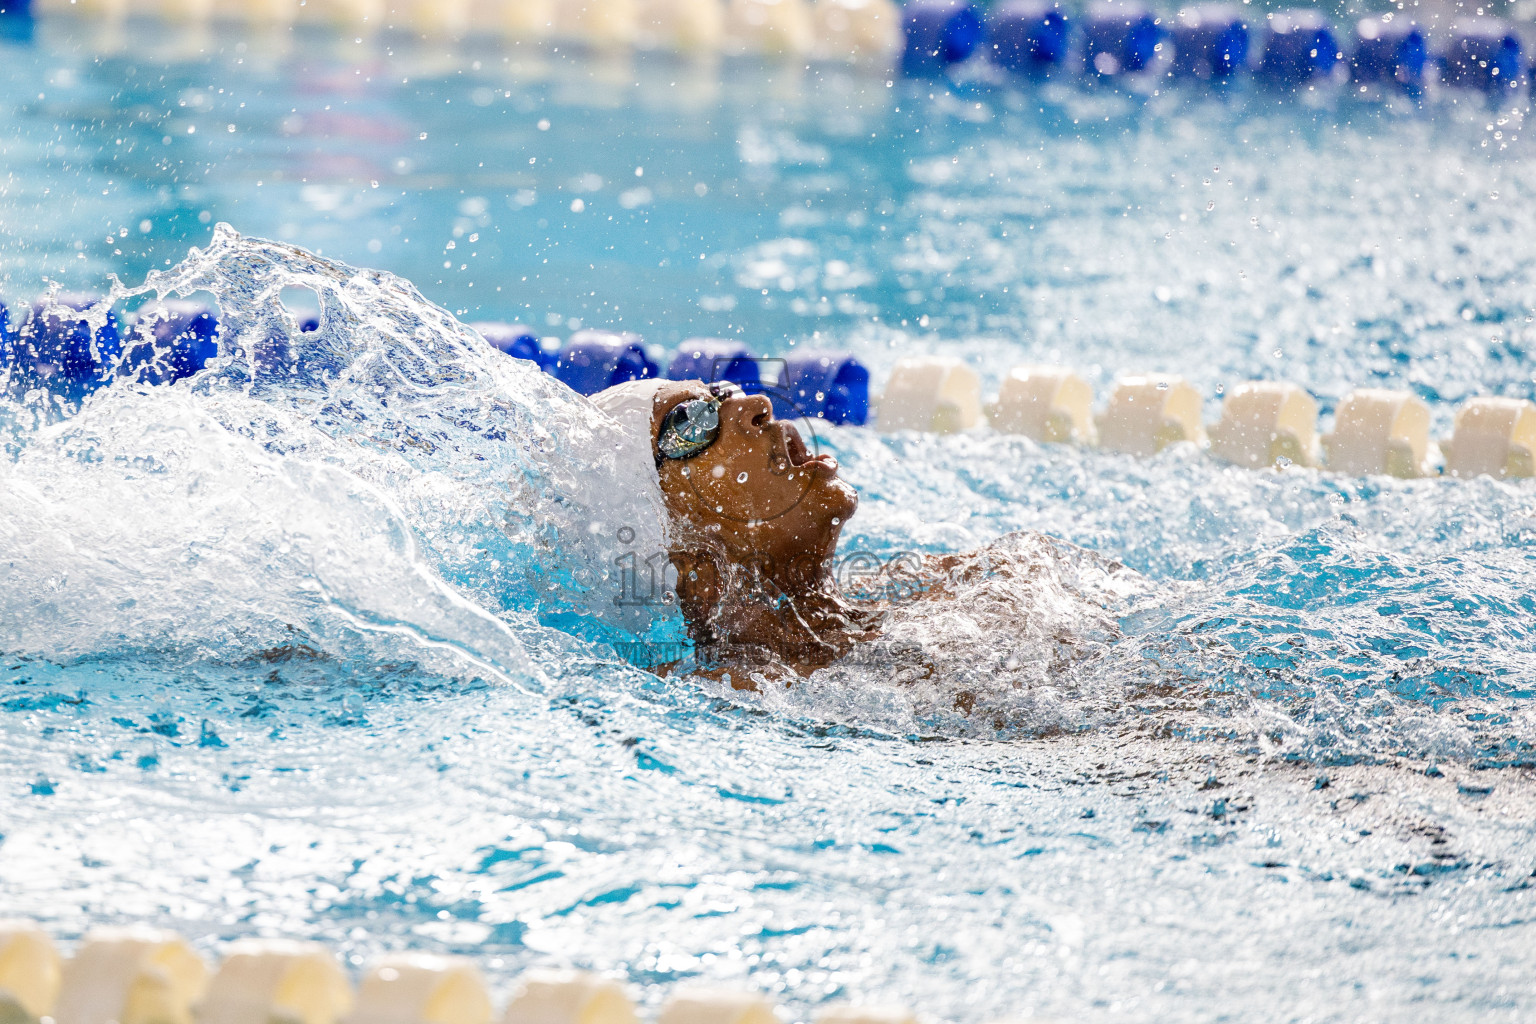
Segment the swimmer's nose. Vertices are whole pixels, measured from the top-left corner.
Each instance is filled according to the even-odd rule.
[[[731,401],[726,409],[728,422],[738,431],[744,434],[759,433],[773,421],[772,406],[768,398],[760,395],[739,397]]]

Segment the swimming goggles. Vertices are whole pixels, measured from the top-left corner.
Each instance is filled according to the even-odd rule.
[[[731,383],[713,383],[708,385],[712,397],[687,400],[672,408],[663,419],[657,444],[661,458],[679,460],[691,458],[709,448],[719,436],[720,424],[719,412],[722,402],[740,393],[740,388]]]

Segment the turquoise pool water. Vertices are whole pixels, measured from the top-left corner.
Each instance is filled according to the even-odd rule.
[[[1083,636],[1079,655],[1057,666],[1041,636],[1009,634],[980,611],[903,627],[947,673],[927,688],[891,687],[889,666],[868,663],[759,700],[630,668],[611,644],[679,637],[668,615],[598,618],[614,553],[657,544],[656,510],[640,500],[634,469],[551,379],[486,350],[459,321],[518,318],[562,337],[580,325],[636,329],[664,347],[693,334],[738,335],[767,355],[812,342],[850,348],[876,370],[911,352],[963,355],[991,381],[1016,361],[1065,361],[1102,387],[1122,369],[1183,373],[1209,397],[1249,377],[1291,378],[1331,406],[1355,385],[1410,387],[1430,401],[1440,433],[1466,395],[1535,393],[1532,173],[1521,113],[1445,95],[1421,112],[1338,98],[917,85],[825,69],[595,65],[577,57],[301,36],[287,43],[132,26],[118,38],[46,21],[31,46],[7,45],[0,291],[18,301],[54,282],[143,302],[143,285],[213,296],[250,347],[279,337],[343,375],[275,374],[235,359],[171,388],[108,388],[67,420],[32,400],[5,405],[0,466],[0,912],[35,917],[67,940],[95,923],[151,921],[178,927],[208,950],[250,934],[323,937],[353,960],[407,947],[472,953],[503,986],[525,965],[570,964],[623,971],[654,1001],[686,979],[762,986],[802,1020],[828,998],[892,999],[955,1022],[1052,1015],[1085,1020],[1525,1020],[1532,1012],[1534,495],[1528,482],[1359,479],[1227,469],[1190,450],[1143,460],[992,435],[892,438],[849,427],[819,430],[863,495],[845,552],[961,551],[1027,528],[1075,542],[1135,569],[1113,631],[1078,614],[1072,597],[1094,564],[1071,554],[1014,597]],[[980,673],[996,684],[985,719],[955,714],[951,697]],[[308,290],[325,311],[312,337],[276,301]]]

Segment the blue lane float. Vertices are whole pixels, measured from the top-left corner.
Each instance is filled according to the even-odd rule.
[[[776,415],[780,418],[819,418],[834,423],[864,425],[868,420],[870,375],[867,368],[844,352],[810,351],[791,355],[785,361],[779,382],[772,397]]]
[[[34,37],[35,29],[31,0],[0,0],[0,39],[18,43],[30,43]]]
[[[549,371],[556,359],[555,354],[545,350],[533,330],[523,325],[500,322],[483,322],[470,325],[496,350],[508,356],[533,362],[542,370]]]
[[[1350,60],[1352,81],[1362,85],[1394,84],[1416,89],[1423,84],[1428,58],[1427,44],[1423,33],[1415,22],[1405,19],[1387,18],[1363,18],[1356,24],[1354,51]]]
[[[997,65],[1016,74],[1031,76],[1041,75],[1064,64],[1070,52],[1072,23],[1059,4],[1050,0],[1005,0],[989,11],[986,23],[989,55]]]
[[[1232,77],[1248,64],[1251,38],[1248,21],[1239,9],[1223,5],[1205,5],[1183,11],[1173,23],[1170,33],[1174,51],[1173,68],[1174,75],[1205,80],[1224,80]]]
[[[205,368],[210,360],[217,356],[219,345],[219,325],[216,313],[205,303],[182,300],[168,300],[140,310],[126,343],[122,369],[130,373],[136,373],[143,382],[151,384],[167,384],[190,377]]]
[[[78,398],[86,391],[105,380],[113,373],[122,351],[122,338],[116,314],[108,308],[103,325],[94,331],[85,317],[100,301],[88,295],[62,294],[33,303],[29,317],[17,326],[11,336],[14,367],[25,386],[43,387],[67,397]]]
[[[1341,56],[1335,32],[1329,19],[1319,11],[1311,9],[1297,9],[1274,14],[1268,21],[1264,36],[1263,50],[1258,70],[1261,77],[1278,86],[1297,87],[1331,76]]]
[[[1517,86],[1521,78],[1522,48],[1520,40],[1508,23],[1496,18],[1469,18],[1456,20],[1450,27],[1449,40],[1439,58],[1442,81],[1447,85],[1490,92]]]
[[[1163,34],[1159,21],[1147,8],[1135,4],[1105,0],[1091,5],[1084,16],[1084,62],[1086,70],[1105,76],[1142,71],[1152,63]]]
[[[982,43],[984,32],[983,24],[975,6],[968,0],[912,0],[903,9],[904,42],[903,67],[910,75],[932,74],[969,58]]]
[[[0,388],[6,383],[15,364],[15,343],[11,335],[9,325],[9,309],[4,303],[0,301]]]
[[[686,340],[675,354],[668,368],[667,377],[672,380],[701,380],[707,382],[732,382],[751,392],[761,391],[761,371],[756,357],[742,344],[724,339],[700,338]]]
[[[574,333],[559,353],[549,370],[554,376],[580,394],[593,395],[611,386],[633,380],[658,377],[659,368],[645,353],[638,335],[626,333],[622,334],[588,329]]]

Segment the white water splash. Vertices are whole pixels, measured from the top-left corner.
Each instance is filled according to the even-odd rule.
[[[516,679],[535,673],[511,627],[541,619],[581,623],[594,639],[618,638],[649,625],[642,616],[618,616],[613,604],[613,536],[627,525],[642,543],[661,544],[661,513],[644,454],[585,400],[528,364],[506,358],[399,278],[327,261],[291,246],[247,239],[222,224],[210,246],[138,288],[114,287],[113,303],[210,293],[217,299],[222,331],[220,357],[190,382],[154,387],[122,380],[88,397],[77,416],[49,425],[11,428],[5,439],[15,456],[0,463],[0,576],[0,649],[63,660],[155,649],[226,659],[292,643],[344,655],[365,637],[399,657],[398,638],[406,638],[411,657]],[[285,289],[304,289],[319,298],[321,327],[305,333],[279,299]],[[7,409],[6,421],[36,424],[25,403]]]

